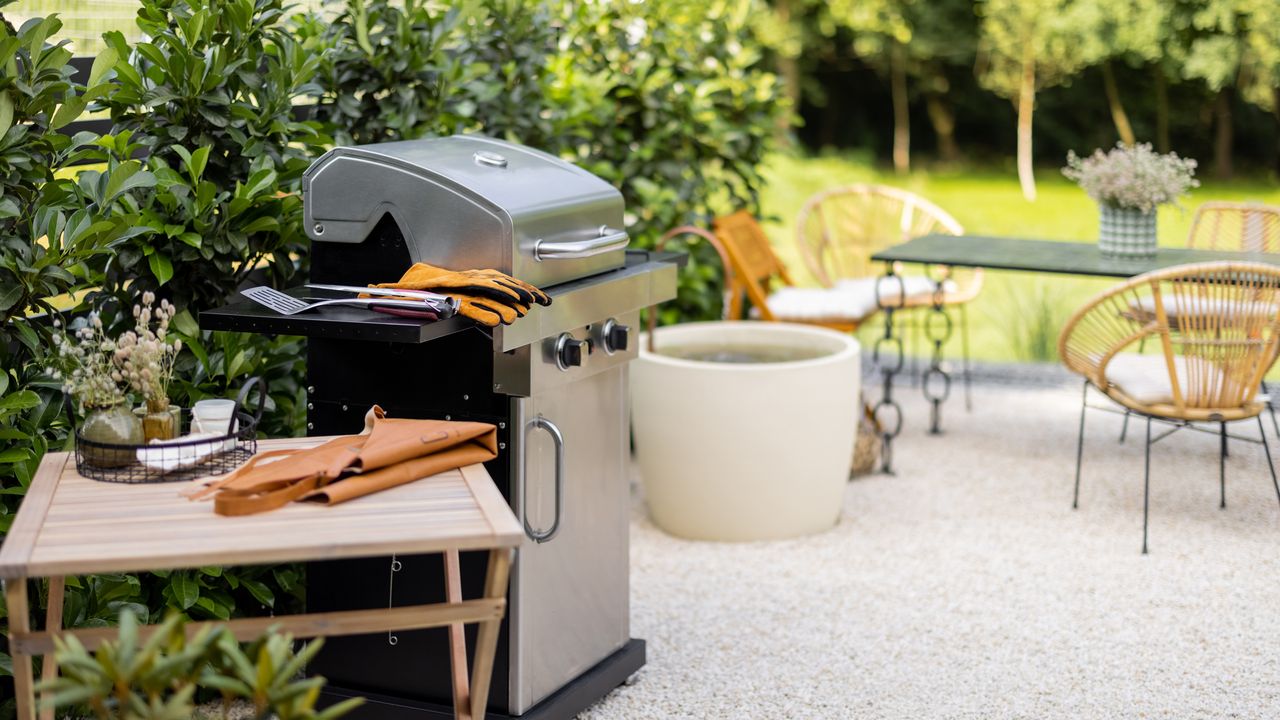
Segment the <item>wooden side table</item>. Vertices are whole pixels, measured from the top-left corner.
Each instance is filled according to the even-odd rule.
[[[70,632],[91,649],[116,635],[115,628],[61,630],[65,576],[73,575],[322,560],[386,555],[440,553],[445,555],[447,602],[413,606],[232,620],[222,623],[240,640],[252,639],[274,624],[298,637],[332,636],[449,626],[455,715],[478,720],[484,717],[500,624],[505,612],[509,564],[524,532],[482,465],[472,465],[331,507],[298,502],[260,516],[226,517],[215,515],[210,504],[190,501],[180,495],[190,483],[117,484],[92,481],[76,473],[74,459],[65,452],[45,456],[0,551],[0,568],[10,620],[9,636],[19,720],[35,718],[32,656],[45,655],[43,676],[50,679],[58,672],[52,656],[54,636]],[[458,556],[459,551],[490,551],[483,599],[462,600]],[[31,630],[27,580],[50,578],[46,630]],[[329,437],[260,441],[259,450],[310,447]],[[479,623],[474,663],[468,680],[463,624]]]

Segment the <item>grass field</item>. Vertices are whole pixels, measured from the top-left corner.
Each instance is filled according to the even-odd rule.
[[[765,225],[778,252],[802,283],[814,284],[796,251],[794,222],[805,200],[817,191],[847,183],[874,182],[900,187],[920,194],[947,210],[963,225],[967,233],[1082,242],[1081,252],[1093,252],[1098,226],[1098,208],[1076,185],[1049,168],[1038,171],[1038,198],[1034,203],[1023,200],[1014,171],[968,170],[939,172],[919,171],[900,177],[852,157],[803,157],[778,154],[769,160],[766,173],[768,184],[763,196],[763,211],[770,219]],[[969,314],[974,358],[997,361],[1055,359],[1057,333],[1068,316],[1088,298],[1115,283],[1111,280],[987,271],[983,293],[972,305]],[[1209,200],[1256,201],[1280,205],[1280,184],[1271,179],[1251,179],[1226,182],[1207,180],[1183,204],[1183,209],[1165,207],[1159,212],[1158,231],[1161,245],[1178,246],[1184,244],[1196,205]],[[959,356],[958,332],[947,350],[951,357]],[[873,337],[874,328],[863,328],[864,340]]]

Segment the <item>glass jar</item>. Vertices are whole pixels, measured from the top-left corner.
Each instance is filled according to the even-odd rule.
[[[181,431],[180,414],[180,407],[166,403],[157,403],[148,401],[146,405],[138,407],[134,412],[140,419],[143,428],[144,442],[149,443],[156,440],[168,440],[178,437]]]
[[[139,418],[122,402],[109,406],[87,408],[78,434],[89,442],[107,445],[138,445],[144,442],[143,425]],[[134,449],[116,449],[90,446],[86,444],[81,449],[82,456],[88,464],[100,467],[120,467],[136,461]]]

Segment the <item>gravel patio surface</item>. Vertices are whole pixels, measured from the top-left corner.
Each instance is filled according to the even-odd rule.
[[[1153,447],[1150,555],[1140,556],[1142,499],[1142,424],[1133,424],[1128,445],[1117,444],[1120,416],[1090,412],[1080,510],[1070,510],[1079,387],[975,387],[975,410],[966,414],[958,392],[945,410],[946,435],[926,435],[926,407],[916,390],[902,389],[908,419],[896,452],[897,476],[869,476],[849,483],[839,524],[826,533],[792,541],[744,544],[695,543],[667,536],[646,519],[639,491],[632,527],[632,635],[649,640],[649,663],[634,679],[582,715],[591,720],[654,718],[1280,718],[1280,508],[1259,446],[1235,442],[1227,468],[1228,509],[1218,510],[1217,438],[1183,431]],[[1257,423],[1234,425],[1237,433],[1257,437]]]

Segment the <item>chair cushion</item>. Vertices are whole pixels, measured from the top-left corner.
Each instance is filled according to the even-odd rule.
[[[1219,298],[1194,298],[1189,302],[1183,301],[1181,308],[1171,297],[1164,300],[1165,312],[1171,323],[1176,323],[1181,314],[1180,310],[1184,310],[1193,317],[1208,316],[1227,316],[1240,313],[1242,309],[1254,316],[1263,315],[1270,317],[1280,313],[1280,306],[1267,302],[1251,303],[1242,307],[1239,303]],[[1144,315],[1152,316],[1156,314],[1155,298],[1151,296],[1144,296],[1131,303],[1132,308]]]
[[[767,300],[769,309],[777,319],[806,322],[832,321],[837,322],[855,322],[863,320],[876,312],[877,308],[874,295],[869,289],[784,287],[771,294]],[[759,316],[753,307],[752,316]]]
[[[1106,380],[1137,402],[1148,405],[1174,403],[1174,398],[1164,354],[1120,353],[1107,364],[1105,371]],[[1179,356],[1173,360],[1183,397],[1189,400],[1188,368],[1184,358]],[[1221,373],[1221,368],[1215,371]]]
[[[904,291],[909,301],[926,301],[932,298],[936,285],[935,281],[924,275],[901,275],[901,289],[897,280],[883,276],[840,280],[835,284],[834,289],[847,290],[870,294],[874,305],[876,284],[879,283],[881,290],[881,296],[886,305],[895,305],[900,303],[899,296],[900,289]],[[948,293],[955,292],[958,286],[952,281],[947,279],[943,284],[943,290]]]
[[[1134,353],[1119,353],[1105,367],[1106,379],[1135,401],[1146,404],[1172,403],[1174,399],[1164,354],[1145,355]],[[1185,363],[1181,357],[1175,357],[1175,366],[1179,379],[1185,392]]]

